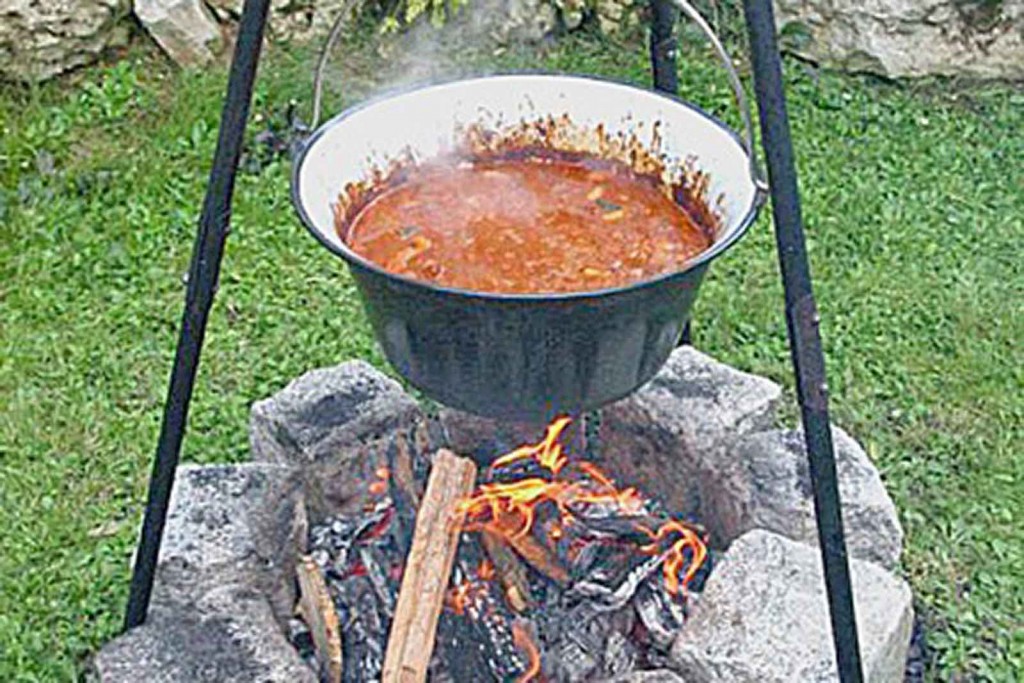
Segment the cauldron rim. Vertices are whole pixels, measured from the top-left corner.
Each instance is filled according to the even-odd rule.
[[[712,261],[742,238],[755,221],[767,195],[763,188],[755,186],[755,194],[747,210],[730,233],[687,262],[683,268],[660,274],[654,277],[608,288],[562,292],[502,293],[452,287],[391,272],[354,251],[343,240],[336,244],[326,239],[317,228],[305,208],[300,195],[300,180],[303,167],[309,152],[323,135],[352,116],[383,101],[422,90],[478,81],[525,76],[551,79],[592,81],[625,87],[659,97],[686,108],[722,130],[743,150],[744,144],[738,134],[718,118],[692,103],[674,95],[641,87],[624,80],[602,76],[526,70],[501,72],[484,76],[415,83],[384,90],[345,109],[321,125],[304,141],[293,162],[290,193],[293,205],[303,225],[321,245],[347,262],[403,284],[445,295],[512,303],[568,301],[602,298],[655,286],[680,277]]]

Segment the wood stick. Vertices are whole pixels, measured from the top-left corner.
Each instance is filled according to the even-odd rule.
[[[568,572],[560,563],[552,551],[544,545],[533,535],[532,530],[522,534],[520,521],[515,515],[507,514],[502,514],[489,521],[483,528],[503,538],[521,558],[539,572],[563,587],[569,584],[571,578]]]
[[[437,625],[454,561],[460,533],[460,521],[456,516],[458,502],[471,495],[476,477],[476,467],[473,462],[441,448],[434,458],[426,490],[418,511],[411,549],[407,558],[397,605],[386,651],[382,683],[421,683],[425,680],[435,641]]]
[[[299,613],[309,628],[314,642],[317,657],[329,683],[340,683],[343,671],[343,653],[339,621],[334,605],[323,577],[318,566],[310,556],[302,556],[296,566],[297,579],[300,587]]]
[[[502,536],[489,529],[485,528],[481,531],[481,541],[486,553],[493,564],[497,575],[505,590],[505,594],[510,607],[519,614],[525,611],[533,604],[533,597],[530,590],[526,569],[515,553],[506,542]]]

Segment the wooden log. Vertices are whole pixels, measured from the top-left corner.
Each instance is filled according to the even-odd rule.
[[[297,563],[296,570],[300,593],[299,609],[300,615],[310,629],[321,670],[326,674],[325,679],[330,683],[340,683],[343,670],[343,656],[340,625],[336,610],[323,577],[318,566],[310,556],[302,556]]]
[[[484,528],[481,533],[481,542],[488,557],[494,565],[496,574],[504,589],[509,606],[517,613],[521,613],[532,607],[533,597],[530,590],[526,568],[506,542],[503,537],[489,529]]]
[[[501,514],[484,525],[485,530],[501,537],[510,545],[523,560],[539,572],[562,587],[568,586],[571,578],[568,571],[562,566],[552,551],[544,545],[533,535],[532,530],[522,531],[522,524],[515,514]]]
[[[437,627],[459,540],[461,520],[457,518],[457,504],[471,494],[476,478],[476,467],[473,462],[441,448],[434,459],[425,493],[419,507],[411,549],[407,558],[397,605],[386,650],[382,683],[421,683],[425,680],[434,645]]]

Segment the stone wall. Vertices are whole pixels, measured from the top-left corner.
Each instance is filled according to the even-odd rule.
[[[957,76],[985,79],[1024,80],[1024,0],[775,0],[778,25],[789,49],[801,56],[830,67],[872,73],[888,77]]]
[[[129,25],[125,20],[130,13],[130,0],[0,0],[0,80],[41,81],[74,67],[93,62],[104,49],[125,43],[129,33]]]

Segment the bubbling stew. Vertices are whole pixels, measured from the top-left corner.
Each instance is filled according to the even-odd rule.
[[[561,157],[553,155],[519,155],[515,157],[430,162],[402,170],[338,229],[343,239],[356,252],[390,272],[459,289],[493,293],[563,293],[617,287],[681,269],[689,260],[712,245],[712,231],[672,198],[672,192],[656,178],[639,175],[623,163],[590,157]]]

